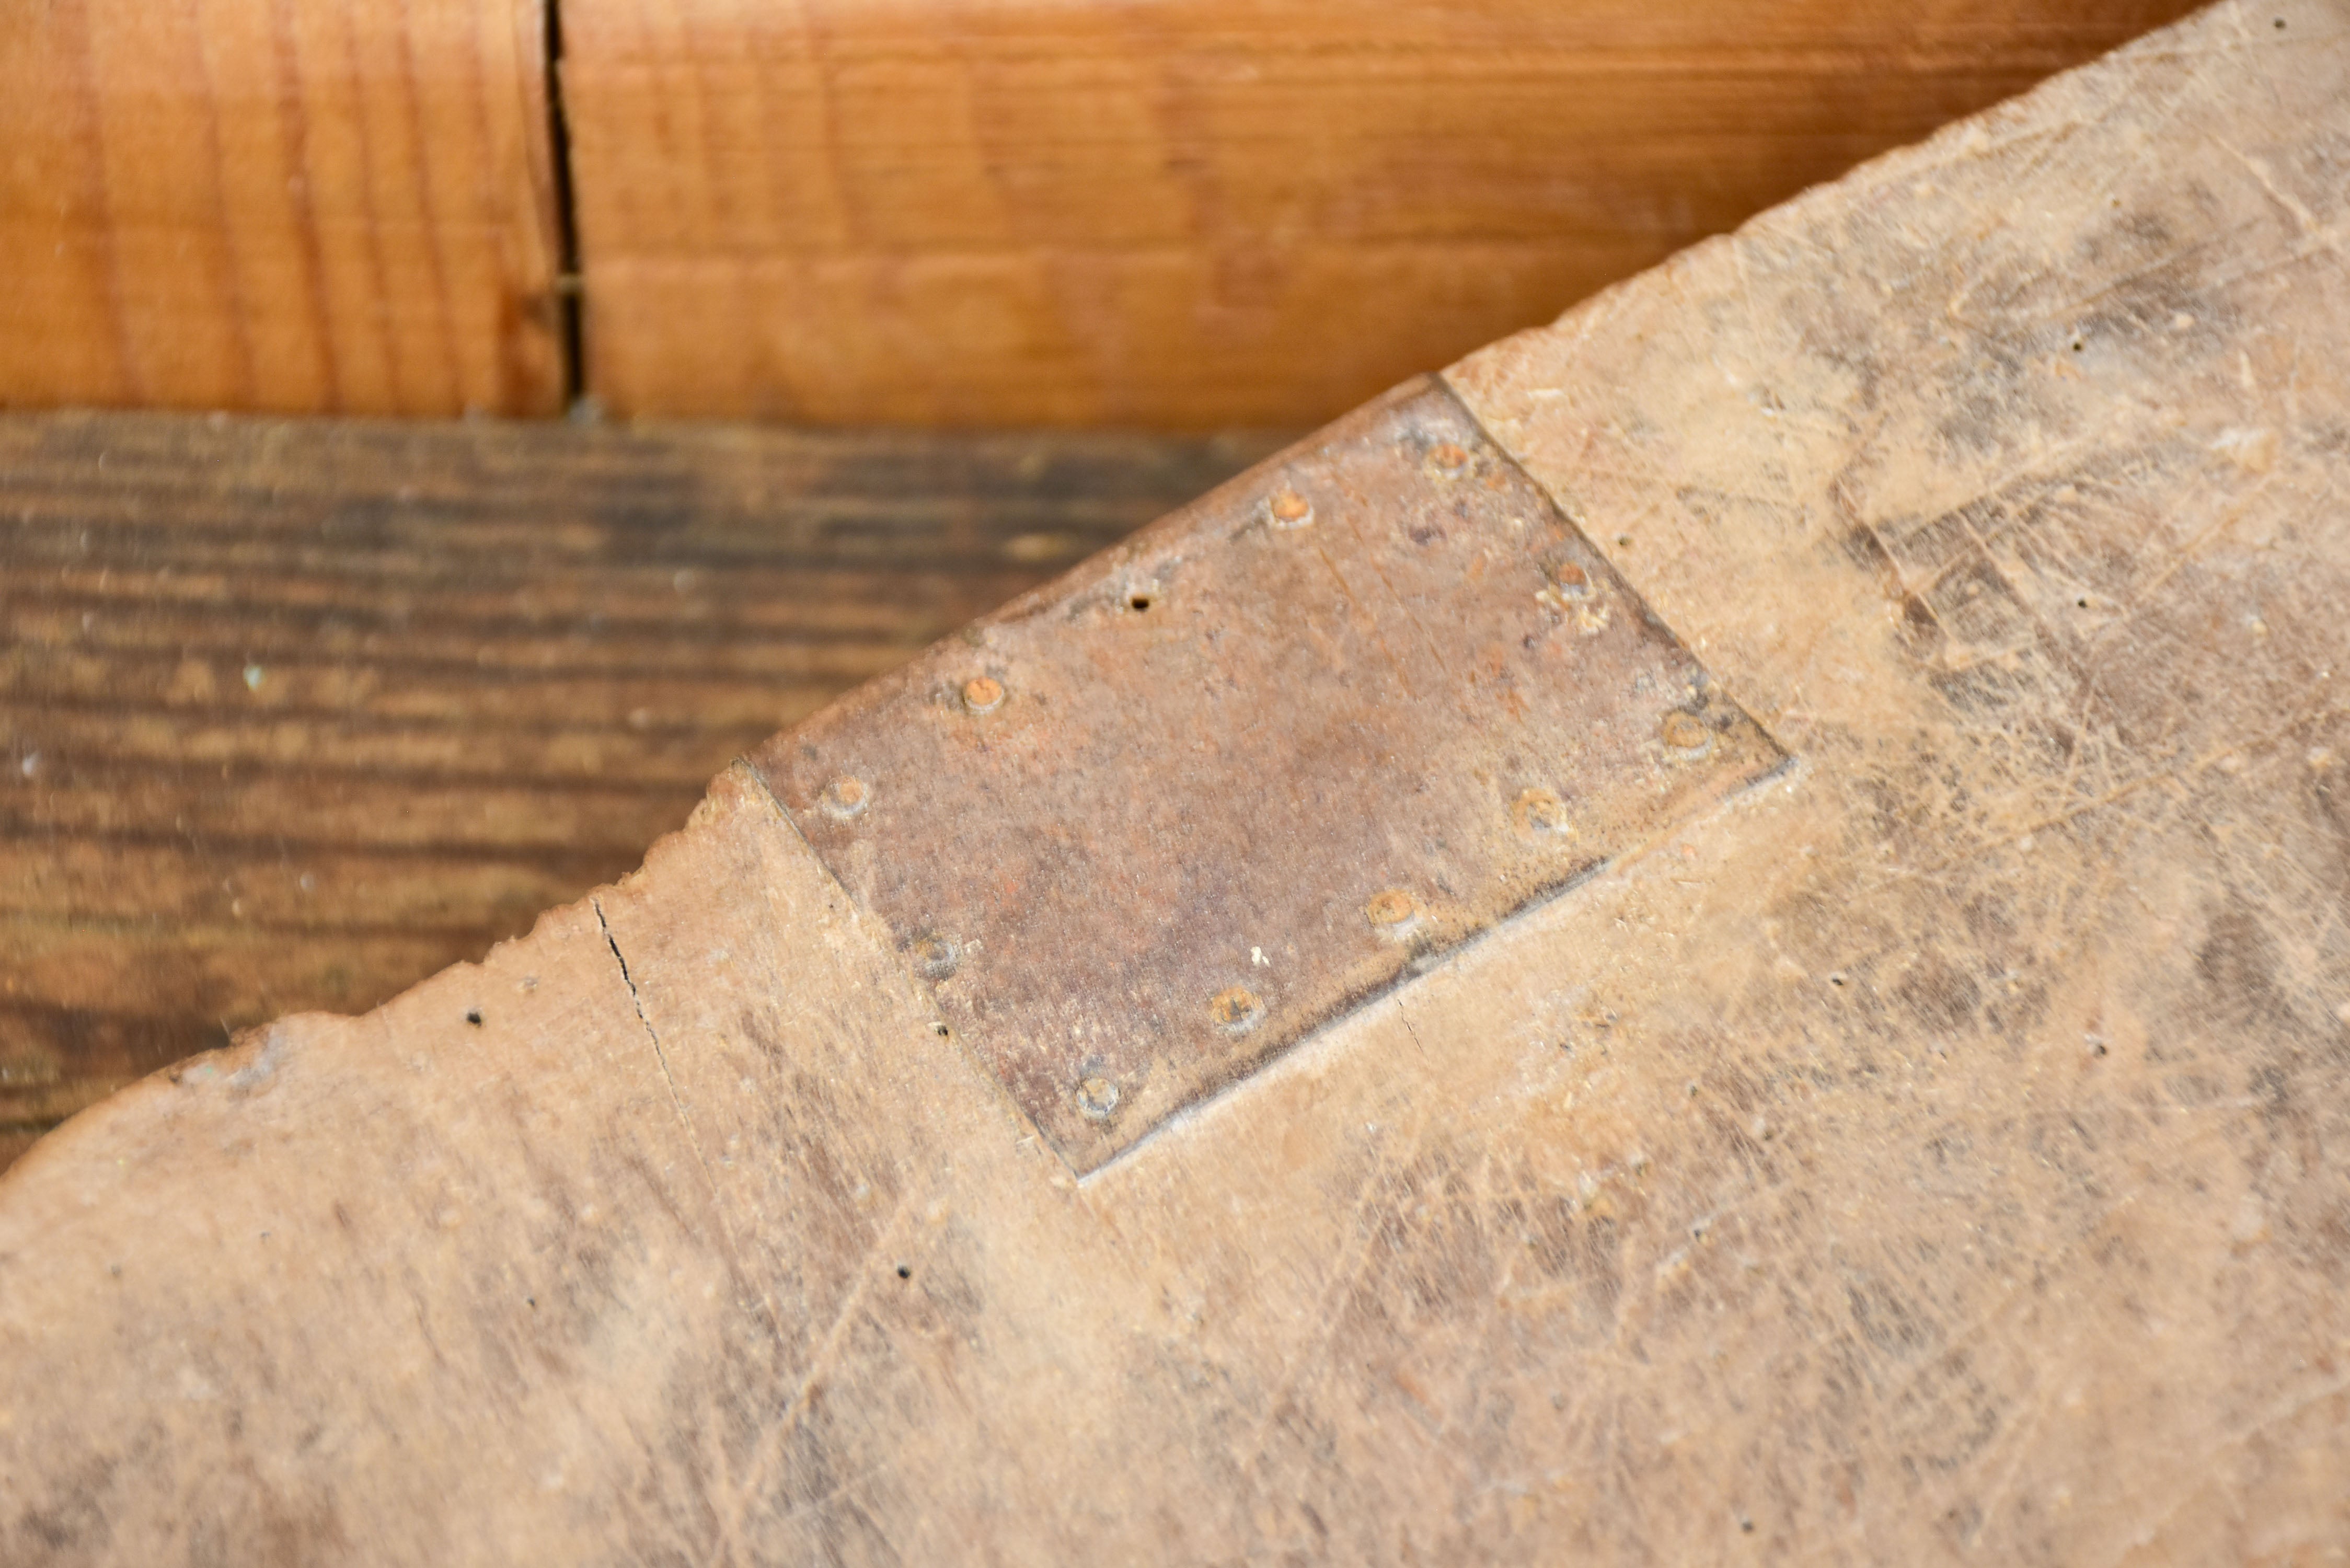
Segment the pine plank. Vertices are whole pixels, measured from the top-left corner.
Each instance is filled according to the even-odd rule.
[[[351,0],[63,0],[9,7],[0,30],[0,408],[85,405],[366,413],[547,413],[561,407],[567,373],[555,279],[561,250],[545,79],[544,16],[536,0],[412,0],[392,6]]]

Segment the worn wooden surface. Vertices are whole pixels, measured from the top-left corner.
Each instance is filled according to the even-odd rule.
[[[1262,440],[810,435],[716,430],[625,431],[560,425],[319,423],[115,415],[0,418],[0,1144],[2,1163],[46,1127],[136,1077],[288,1010],[362,1011],[636,864],[650,839],[677,826],[726,760],[940,635],[1206,488],[1265,449]]]
[[[827,873],[751,769],[733,769],[641,872],[359,1020],[298,1016],[91,1110],[0,1179],[0,1527],[12,1562],[1336,1561],[2311,1562],[2350,1550],[2350,875],[2340,802],[2350,520],[2350,6],[2229,5],[1783,209],[1447,374],[1484,429],[1792,760],[1787,772],[1669,825],[1582,883],[1375,998],[1080,1182],[968,1046],[879,910]],[[1255,809],[1158,740],[1148,704],[1097,792],[1167,791],[1205,815]],[[1210,649],[1312,640],[1311,617],[1283,609],[1201,629]],[[1306,754],[1276,787],[1312,794],[1322,763]],[[1278,724],[1282,686],[1233,689]]]
[[[0,9],[0,407],[110,406],[454,414],[470,408],[519,414],[553,411],[565,395],[561,316],[554,291],[560,244],[545,83],[544,18],[534,0],[34,0]]]
[[[563,74],[585,281],[587,383],[615,410],[967,425],[1019,421],[1176,427],[1312,423],[1579,298],[1804,188],[2184,13],[2182,0],[1963,0],[1924,6],[1832,0],[1676,1],[1059,0],[813,0],[780,7],[718,0],[567,0]]]

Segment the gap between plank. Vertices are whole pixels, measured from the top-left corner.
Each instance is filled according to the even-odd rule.
[[[582,278],[569,136],[560,74],[564,53],[560,0],[543,0],[543,60],[559,255],[554,292],[560,340],[564,405],[567,411],[578,415],[588,403],[585,381]]]

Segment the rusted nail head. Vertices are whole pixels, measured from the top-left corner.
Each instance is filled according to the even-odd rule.
[[[1120,1096],[1118,1085],[1104,1076],[1095,1075],[1085,1077],[1076,1086],[1075,1096],[1078,1110],[1088,1118],[1097,1121],[1107,1118],[1116,1108]]]
[[[1513,815],[1521,831],[1537,834],[1567,834],[1573,831],[1566,808],[1557,794],[1546,788],[1534,787],[1522,791],[1513,805]]]
[[[1444,441],[1433,446],[1429,454],[1430,463],[1440,472],[1455,474],[1467,465],[1470,453],[1457,442]]]
[[[931,935],[916,939],[909,950],[920,973],[931,980],[942,980],[953,975],[959,964],[960,951],[956,943],[942,936]]]
[[[982,675],[966,681],[962,690],[962,700],[967,710],[973,713],[986,713],[1001,706],[1005,698],[1005,691],[1002,683],[992,677]]]
[[[1235,1034],[1244,1033],[1254,1026],[1263,1016],[1263,1005],[1260,998],[1246,987],[1235,985],[1220,992],[1210,1002],[1211,1016],[1218,1025]]]
[[[845,775],[832,780],[826,787],[821,797],[822,808],[835,818],[847,819],[859,815],[868,804],[870,793],[868,785],[859,778]]]
[[[1304,526],[1313,521],[1313,509],[1306,498],[1294,489],[1284,487],[1275,492],[1269,500],[1268,508],[1272,519],[1278,526],[1293,528]]]
[[[1712,733],[1701,721],[1690,713],[1677,711],[1667,715],[1662,722],[1660,728],[1661,736],[1667,745],[1680,751],[1697,751],[1709,745]]]
[[[1578,595],[1587,591],[1589,585],[1588,576],[1581,566],[1572,561],[1557,561],[1549,566],[1547,574],[1554,584],[1563,591]]]
[[[1409,891],[1399,888],[1390,888],[1378,893],[1365,907],[1366,916],[1375,927],[1395,927],[1409,921],[1418,912],[1417,901]]]

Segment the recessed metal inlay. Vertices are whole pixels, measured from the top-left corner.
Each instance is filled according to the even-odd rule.
[[[1404,388],[1010,607],[762,749],[754,759],[810,845],[935,987],[938,1006],[1075,1168],[1090,1171],[1165,1120],[1471,937],[1779,766],[1781,752],[1438,382]],[[842,779],[870,786],[855,812],[840,810]]]

